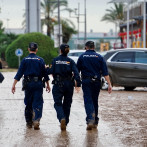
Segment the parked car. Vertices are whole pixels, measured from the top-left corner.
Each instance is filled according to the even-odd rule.
[[[68,58],[69,57],[75,61],[76,64],[77,62],[77,61],[80,55],[86,51],[87,50],[82,49],[84,50],[70,50],[68,54]],[[98,51],[97,53],[99,53]],[[100,54],[101,54],[101,53],[100,52]],[[103,56],[103,55],[102,54],[102,56]]]
[[[119,49],[111,51],[109,51],[104,55],[104,59],[105,59],[107,64],[111,82],[113,86],[122,86],[126,89],[124,90],[132,90],[136,88],[137,87],[146,87],[147,85],[147,49],[137,48],[133,48],[129,49]]]
[[[74,60],[75,63],[77,63],[77,61],[80,55],[86,51],[84,50],[70,50],[70,52],[68,54],[69,57]]]

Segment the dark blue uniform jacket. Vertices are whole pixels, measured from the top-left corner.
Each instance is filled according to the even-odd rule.
[[[51,68],[47,70],[48,72],[48,74],[52,74],[55,79],[57,75],[58,75],[64,78],[68,77],[72,77],[72,73],[74,73],[74,78],[77,82],[79,88],[81,83],[80,80],[80,78],[77,67],[76,66],[74,61],[68,57],[63,55],[59,55],[59,56],[53,59]]]
[[[97,76],[98,79],[102,78],[101,77],[101,75],[106,76],[108,75],[108,71],[107,68],[106,63],[101,55],[97,53],[93,50],[88,50],[80,56],[78,60],[77,65],[79,72],[81,71],[82,76],[88,77],[92,77]]]
[[[40,78],[44,77],[45,81],[48,81],[49,79],[49,78],[45,69],[45,65],[44,60],[40,57],[39,57],[35,54],[34,53],[30,53],[28,56],[23,59],[16,75],[14,78],[15,79],[19,81],[22,76],[24,75],[24,77],[29,76],[36,77],[40,77]]]

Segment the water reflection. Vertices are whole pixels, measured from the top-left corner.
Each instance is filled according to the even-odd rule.
[[[87,147],[102,147],[102,143],[101,145],[98,134],[98,130],[96,129],[94,129],[90,131],[87,131],[84,142],[84,146]]]
[[[70,145],[70,137],[69,132],[65,131],[61,131],[61,132],[56,135],[58,136],[55,136],[55,140],[56,139],[54,142],[54,146],[57,147],[69,147]]]
[[[26,130],[24,134],[24,137],[20,143],[20,146],[25,146],[23,145],[28,146],[46,146],[47,145],[46,140],[47,135],[46,137],[43,132],[40,130],[34,130],[33,128],[31,129],[27,129],[26,127]]]

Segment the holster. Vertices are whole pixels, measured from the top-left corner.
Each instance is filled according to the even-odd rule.
[[[28,77],[24,77],[24,79],[22,81],[22,91],[26,90],[27,87],[29,82],[34,81],[35,82],[42,81],[43,83],[43,87],[45,88],[45,79],[43,82],[42,79],[43,78],[38,77],[34,76],[36,77],[26,76]]]
[[[101,80],[96,78],[91,78],[91,82],[101,82]]]
[[[90,77],[86,76],[82,76],[82,79],[90,79],[92,83],[93,82],[101,82],[101,80],[96,76]]]
[[[52,84],[57,85],[60,87],[63,87],[64,84],[63,81],[59,81],[55,79],[52,81]]]
[[[72,80],[72,78],[70,77],[62,77],[58,75],[56,77],[52,82],[52,84],[58,85],[59,87],[63,87],[64,83],[63,81],[66,80]]]
[[[22,81],[22,91],[26,90],[27,86],[29,82],[28,80],[24,78]]]

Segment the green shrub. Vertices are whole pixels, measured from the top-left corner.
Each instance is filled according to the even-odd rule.
[[[46,64],[50,64],[53,58],[58,55],[58,51],[56,47],[55,49],[54,46],[53,40],[52,40],[47,36],[40,33],[29,33],[27,34],[21,35],[7,47],[6,52],[6,60],[8,64],[9,67],[14,68],[18,67],[18,58],[15,54],[15,50],[19,48],[23,50],[23,56],[21,56],[21,60],[29,54],[28,49],[28,44],[31,42],[36,42],[38,45],[38,50],[37,55],[43,58],[44,59]]]

